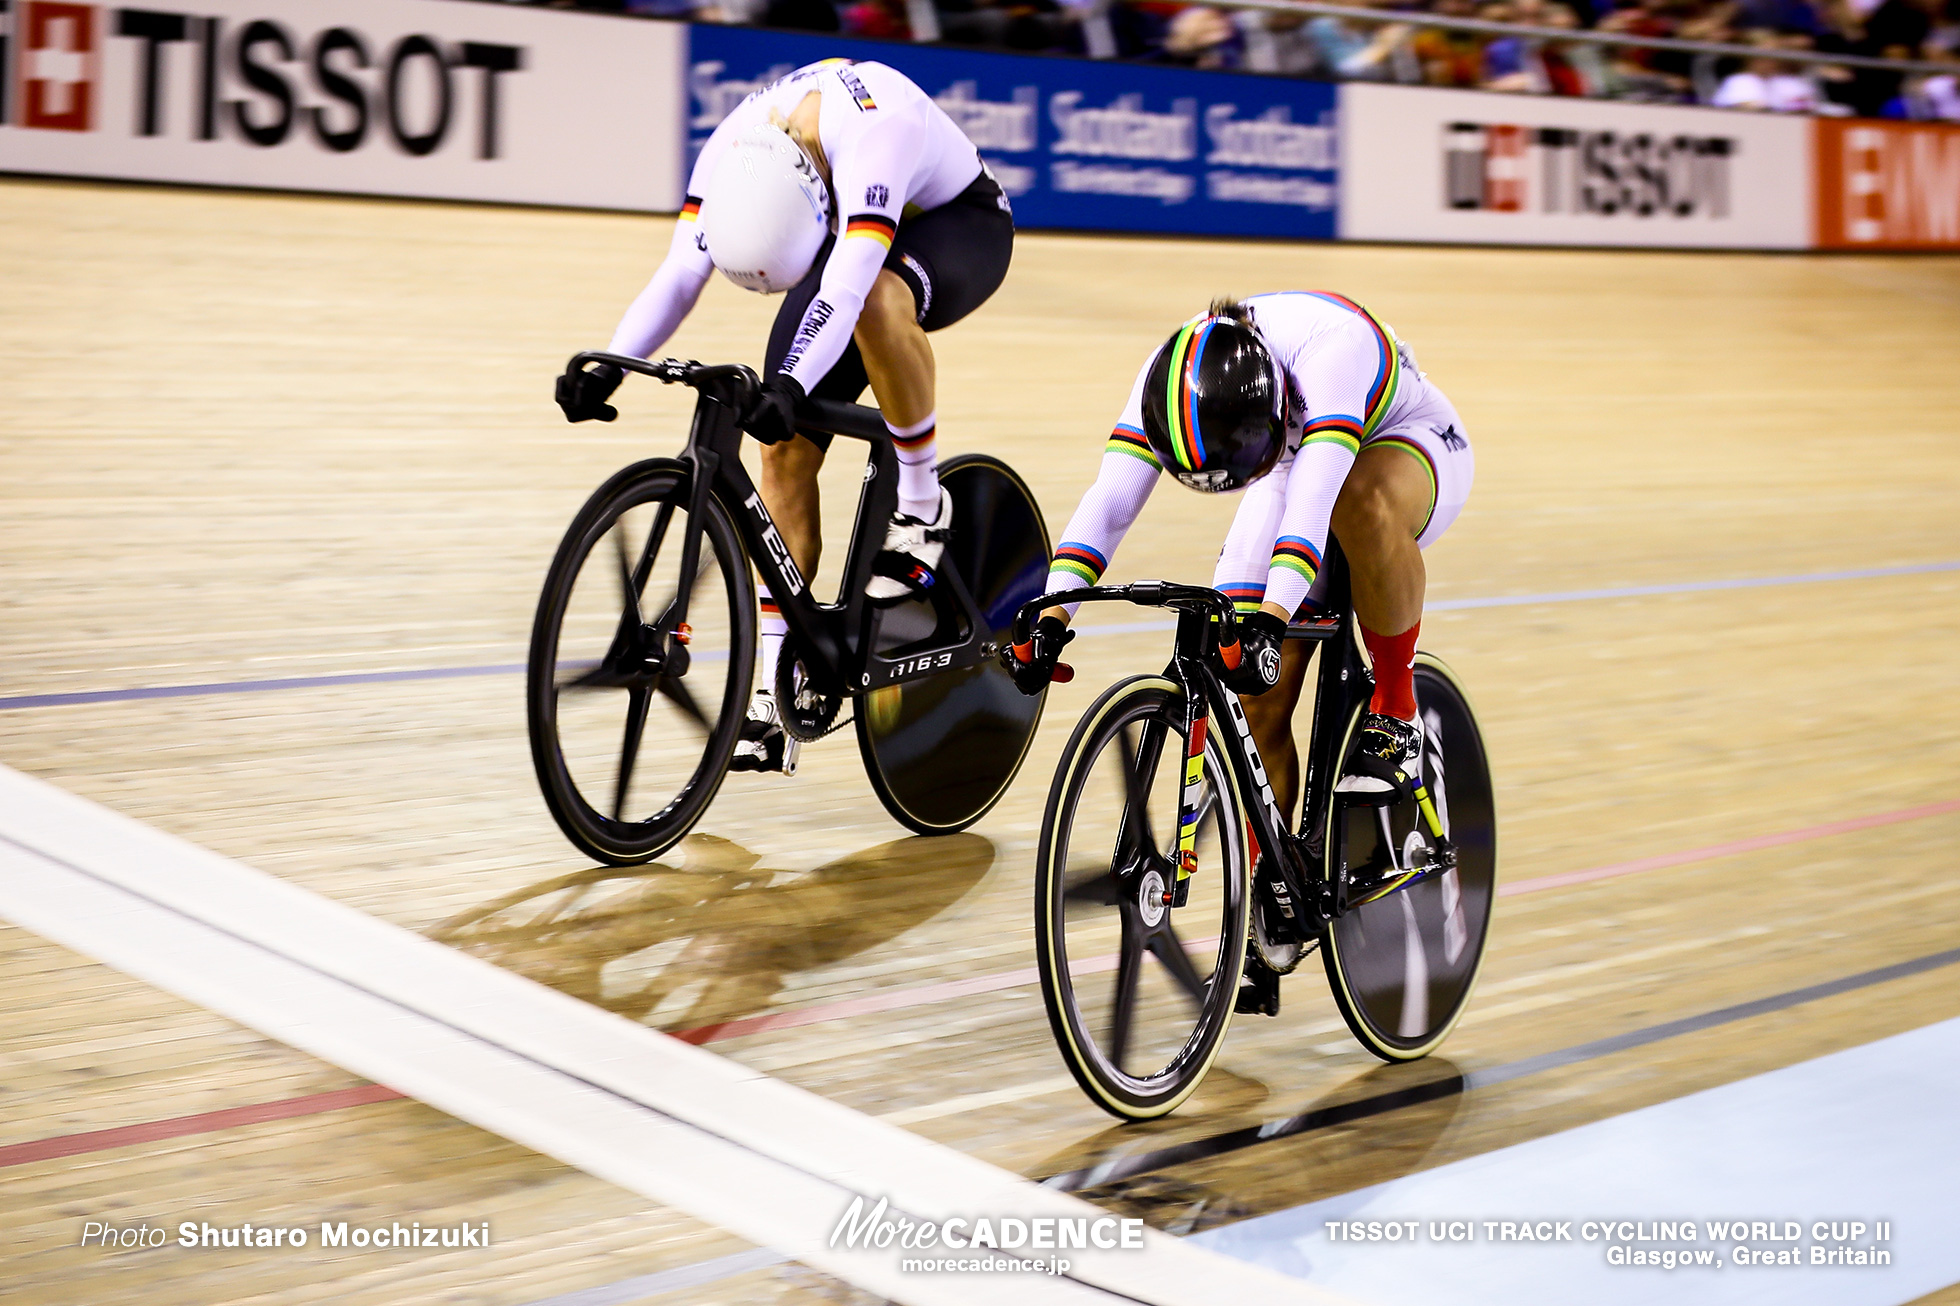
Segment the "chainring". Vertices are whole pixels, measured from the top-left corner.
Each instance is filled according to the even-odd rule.
[[[786,647],[778,663],[774,688],[779,715],[785,730],[789,735],[805,743],[815,742],[831,732],[842,703],[841,696],[820,694],[810,686],[808,676],[799,658],[793,657]]]

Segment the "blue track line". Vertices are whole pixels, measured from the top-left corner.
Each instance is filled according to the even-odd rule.
[[[330,687],[376,683],[515,674],[524,672],[524,664],[491,664],[134,688],[0,697],[0,711],[110,702]],[[1960,572],[1960,561],[1938,562],[1767,577],[1685,582],[1626,587],[1437,600],[1426,603],[1426,611],[1454,611],[1698,593],[1942,573]],[[1154,621],[1083,627],[1082,635],[1111,635],[1173,629],[1174,622]]]

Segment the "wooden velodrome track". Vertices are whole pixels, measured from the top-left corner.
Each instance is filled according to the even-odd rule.
[[[1161,633],[1083,639],[1014,793],[970,834],[906,839],[874,801],[846,733],[810,750],[798,779],[733,781],[679,855],[635,871],[596,871],[563,843],[536,795],[516,674],[505,672],[35,706],[44,695],[519,663],[542,568],[571,512],[610,470],[678,444],[685,394],[629,384],[617,425],[566,427],[549,401],[551,378],[574,348],[599,345],[666,245],[666,219],[0,181],[0,700],[0,762],[665,1030],[794,1011],[818,1018],[722,1028],[713,1049],[1037,1178],[1624,1033],[1955,948],[1960,726],[1960,571],[1432,612],[1424,634],[1473,687],[1495,761],[1508,883],[1615,866],[1629,873],[1504,898],[1479,995],[1441,1057],[1383,1068],[1352,1043],[1313,965],[1289,981],[1280,1019],[1240,1018],[1202,1094],[1169,1122],[1118,1130],[1077,1092],[1055,1056],[1030,972],[1029,873],[1047,778],[1073,718],[1114,676],[1162,664]],[[1145,350],[1211,294],[1288,287],[1338,288],[1390,320],[1463,412],[1479,461],[1470,508],[1429,559],[1432,602],[1786,576],[1960,561],[1960,260],[1280,246],[1026,235],[996,300],[938,340],[943,448],[993,450],[1023,470],[1060,530]],[[361,1089],[361,1081],[10,926],[0,927],[0,1294],[13,1302],[534,1302],[740,1251],[739,1241],[421,1106]],[[1933,970],[1089,1191],[1090,1197],[1183,1229],[1305,1202],[1960,1015],[1952,970]],[[83,1220],[313,1223],[490,1221],[489,1252],[104,1252],[76,1247]],[[1203,579],[1231,504],[1165,490],[1111,573]],[[716,281],[669,353],[755,362],[772,304]],[[660,1302],[833,1300],[838,1284],[780,1265],[661,1295]],[[856,471],[838,458],[825,476],[841,519]]]

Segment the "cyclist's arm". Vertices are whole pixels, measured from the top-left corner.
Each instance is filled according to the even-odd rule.
[[[615,330],[607,352],[647,358],[667,341],[694,306],[714,267],[700,236],[695,216],[700,200],[690,195],[677,223],[667,257],[647,285],[629,307]]]
[[[669,252],[650,281],[629,307],[616,329],[607,351],[645,358],[664,345],[695,305],[714,268],[697,221],[702,186],[726,145],[725,133],[719,126],[704,145],[689,178],[689,189],[671,239]]]
[[[907,116],[895,115],[865,125],[833,161],[833,191],[841,228],[822,272],[818,290],[807,309],[778,372],[796,380],[807,393],[845,353],[867,298],[889,253],[907,198],[906,186],[915,173],[925,143],[923,126]]]
[[[1259,610],[1265,595],[1274,542],[1279,533],[1281,515],[1287,501],[1287,483],[1296,457],[1289,451],[1269,473],[1246,488],[1215,567],[1213,587],[1230,598],[1241,618]]]
[[[1283,506],[1269,561],[1264,599],[1267,609],[1292,616],[1304,601],[1321,564],[1334,504],[1358,454],[1370,398],[1381,372],[1378,343],[1356,330],[1325,338],[1291,369],[1308,408],[1301,443],[1286,479]]]
[[[1143,433],[1141,413],[1142,389],[1149,366],[1148,360],[1134,382],[1129,402],[1107,441],[1098,477],[1083,497],[1067,525],[1050,567],[1046,593],[1057,594],[1098,583],[1115,551],[1139,515],[1162,471]],[[1058,605],[1043,613],[1069,620],[1079,605]]]

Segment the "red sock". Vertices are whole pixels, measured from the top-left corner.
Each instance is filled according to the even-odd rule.
[[[1406,631],[1392,636],[1379,634],[1362,624],[1363,639],[1372,659],[1376,682],[1370,710],[1406,721],[1414,720],[1418,712],[1413,690],[1412,668],[1420,626],[1420,621]]]

